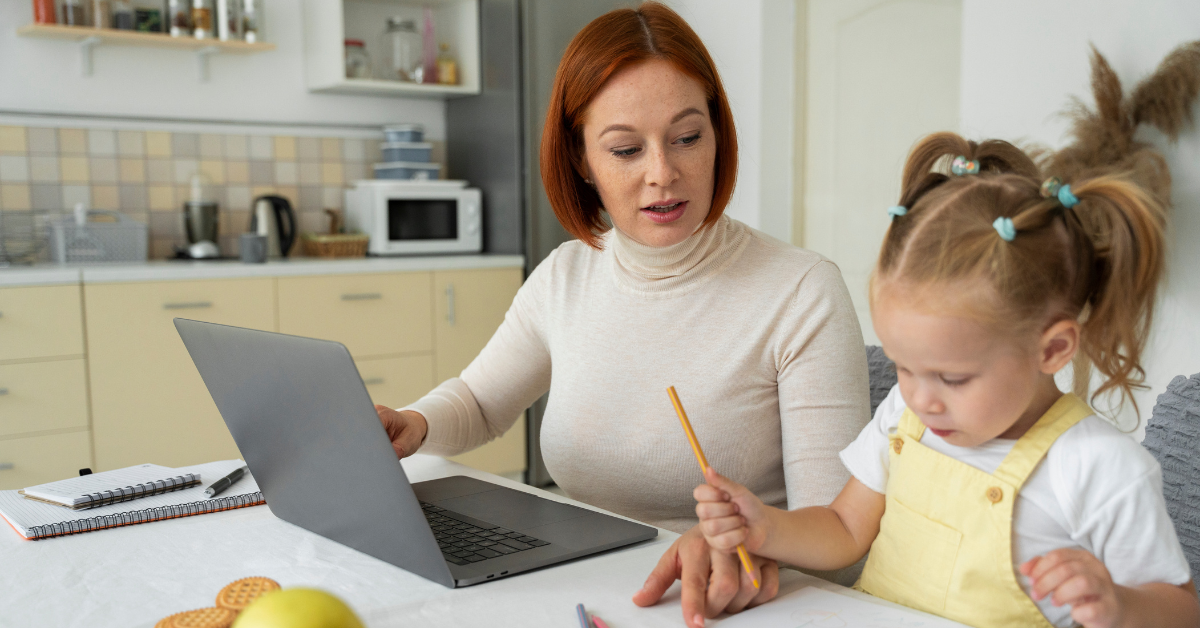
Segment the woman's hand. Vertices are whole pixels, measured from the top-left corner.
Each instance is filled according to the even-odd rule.
[[[398,459],[414,454],[423,442],[428,430],[428,425],[423,415],[414,411],[398,411],[382,405],[375,405],[378,416],[391,442]]]
[[[750,555],[761,588],[755,589],[749,575],[745,573],[736,555],[713,549],[708,545],[698,527],[694,527],[674,542],[661,558],[641,589],[633,597],[634,604],[645,607],[657,603],[668,588],[678,579],[682,584],[681,600],[685,624],[691,628],[702,628],[705,617],[715,617],[723,612],[736,613],[770,600],[777,595],[779,582],[778,564],[774,561]]]
[[[696,512],[699,518],[698,526],[709,545],[715,549],[732,553],[740,543],[750,552],[759,552],[768,537],[769,521],[767,507],[747,488],[722,476],[710,467],[705,472],[706,484],[699,485],[694,491],[694,497],[697,501]]]

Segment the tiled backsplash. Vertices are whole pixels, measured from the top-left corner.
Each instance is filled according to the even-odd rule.
[[[185,244],[182,222],[182,203],[189,197],[191,176],[198,171],[208,176],[221,210],[219,217],[222,253],[237,255],[237,236],[247,230],[252,199],[271,192],[289,199],[296,211],[299,231],[327,232],[329,220],[323,209],[343,209],[343,189],[348,182],[371,177],[371,165],[379,160],[379,140],[325,137],[207,134],[158,131],[0,126],[0,211],[31,211],[52,214],[71,210],[79,201],[94,209],[116,210],[150,226],[150,258],[173,257],[173,245]],[[433,142],[433,161],[443,162],[443,142]]]

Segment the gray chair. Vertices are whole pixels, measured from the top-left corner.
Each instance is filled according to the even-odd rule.
[[[1159,396],[1147,425],[1144,445],[1157,460],[1162,468],[1164,497],[1171,517],[1193,574],[1200,573],[1200,373],[1189,378],[1178,376],[1172,380],[1163,394]]]
[[[878,406],[897,382],[897,376],[894,363],[886,356],[882,348],[878,346],[868,345],[866,349],[869,373],[869,384],[871,404],[871,415],[872,419]]]

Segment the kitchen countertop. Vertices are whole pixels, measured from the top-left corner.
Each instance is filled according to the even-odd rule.
[[[468,269],[524,267],[524,257],[519,255],[446,255],[442,256],[376,257],[345,259],[297,258],[270,261],[264,264],[244,264],[237,260],[192,261],[178,260],[157,260],[140,263],[116,263],[81,265],[40,264],[28,267],[0,268],[0,287],[86,283],[110,283],[140,281],[162,281],[317,275],[436,271]]]

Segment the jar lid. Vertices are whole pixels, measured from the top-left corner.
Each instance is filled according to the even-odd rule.
[[[364,47],[365,45],[363,41],[358,39],[344,39],[344,46],[355,47]]]

